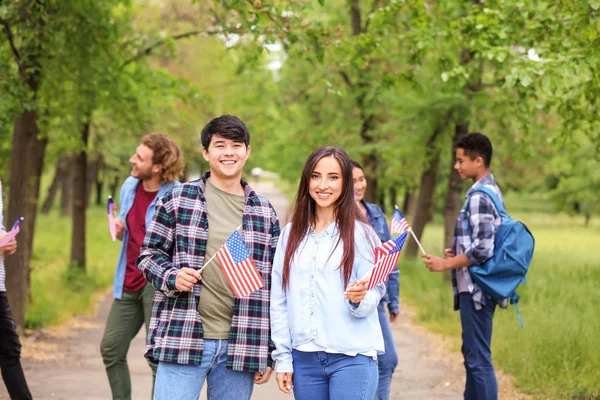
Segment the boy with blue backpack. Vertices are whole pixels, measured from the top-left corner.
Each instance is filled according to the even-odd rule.
[[[506,308],[508,299],[495,299],[484,293],[470,273],[468,267],[482,265],[494,255],[494,247],[495,237],[505,215],[503,197],[490,170],[490,164],[492,157],[492,144],[485,135],[478,133],[471,133],[460,139],[456,147],[456,162],[454,166],[462,180],[472,179],[475,184],[467,191],[465,204],[458,215],[453,238],[452,249],[444,249],[444,258],[430,255],[423,255],[426,267],[433,272],[451,270],[454,299],[454,310],[460,310],[462,333],[462,350],[466,372],[465,400],[496,400],[498,396],[497,381],[491,357],[491,345],[493,318],[496,305]]]

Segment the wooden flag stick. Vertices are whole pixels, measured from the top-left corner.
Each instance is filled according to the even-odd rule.
[[[216,257],[216,251],[211,258],[206,262],[204,264],[198,271],[200,272],[201,271]]]
[[[421,251],[424,256],[426,253],[423,247],[411,228],[409,227],[408,231],[409,231],[416,242]],[[397,205],[395,203],[395,207],[397,210],[399,209]]]
[[[421,251],[424,256],[426,253],[420,242],[414,233],[411,227],[407,230],[409,231],[416,242]]]

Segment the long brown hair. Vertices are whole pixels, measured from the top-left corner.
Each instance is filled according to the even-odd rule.
[[[316,203],[309,193],[309,185],[312,174],[318,162],[325,157],[334,157],[341,167],[342,173],[342,192],[334,207],[334,215],[340,234],[336,246],[342,241],[343,245],[343,253],[340,267],[345,287],[349,283],[353,267],[355,251],[355,221],[367,222],[354,201],[354,195],[352,169],[352,165],[349,157],[343,149],[330,146],[325,146],[318,149],[311,154],[305,163],[293,208],[292,224],[285,253],[282,280],[282,286],[284,290],[289,286],[290,268],[295,253],[306,234],[308,228],[316,223]]]

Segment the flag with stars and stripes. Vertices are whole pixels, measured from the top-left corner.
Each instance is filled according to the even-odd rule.
[[[107,207],[108,223],[110,236],[113,242],[115,242],[117,238],[116,235],[116,219],[114,215],[115,212],[117,208],[113,201],[112,196],[108,196]]]
[[[13,238],[15,238],[20,231],[20,224],[23,220],[25,218],[21,217],[18,217],[12,227],[10,231],[6,233],[6,235],[1,239],[0,240],[0,247],[4,246],[10,242]]]
[[[394,212],[390,221],[390,234],[399,233],[403,233],[409,229],[410,227],[407,222],[405,218],[397,207]]]
[[[374,262],[375,266],[370,275],[369,281],[367,286],[367,290],[370,290],[378,284],[387,280],[390,274],[396,266],[400,255],[400,253],[407,238],[408,232],[405,232],[400,235],[382,244],[375,249],[375,260]]]
[[[223,246],[216,252],[216,257],[236,297],[241,298],[246,296],[264,286],[264,282],[253,261],[247,249],[239,232],[236,230],[227,240]]]

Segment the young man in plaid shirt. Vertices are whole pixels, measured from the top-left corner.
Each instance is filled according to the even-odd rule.
[[[235,400],[250,399],[254,384],[263,384],[269,380],[272,370],[270,357],[273,347],[270,337],[269,310],[272,262],[280,231],[279,223],[275,211],[267,199],[257,194],[242,178],[243,168],[250,154],[250,134],[245,124],[236,117],[225,115],[214,119],[203,129],[201,135],[203,156],[211,168],[201,179],[176,187],[158,202],[154,218],[147,232],[138,261],[138,267],[157,290],[154,302],[147,347],[147,357],[158,362],[154,400],[197,400],[206,379],[211,399],[219,400],[230,399]],[[241,299],[237,299],[215,258],[200,274],[199,270],[241,224],[245,244],[265,284],[262,288]]]
[[[464,400],[497,400],[498,396],[497,381],[491,357],[491,345],[493,317],[497,303],[483,292],[472,280],[468,270],[469,266],[482,264],[493,255],[495,234],[502,220],[491,198],[486,194],[480,192],[472,193],[478,188],[484,186],[491,190],[503,204],[502,193],[496,184],[490,169],[492,154],[492,144],[486,136],[479,133],[472,133],[461,138],[457,144],[455,168],[463,180],[472,179],[475,183],[466,193],[467,201],[458,216],[455,228],[452,249],[445,249],[443,258],[424,254],[425,264],[430,271],[436,272],[451,270],[454,295],[454,310],[460,310],[463,343],[462,350],[466,372],[466,385],[464,395]],[[505,300],[500,306],[507,307]]]

